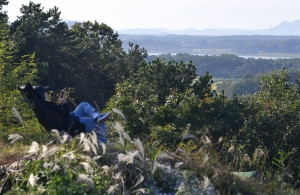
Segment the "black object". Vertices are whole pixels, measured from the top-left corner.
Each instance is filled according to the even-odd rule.
[[[78,132],[85,132],[85,125],[81,123],[81,125],[80,129],[76,129],[72,128],[72,124],[70,128],[71,129],[65,129],[62,125],[63,115],[60,114],[54,111],[46,104],[45,100],[41,97],[37,91],[35,91],[30,83],[28,83],[24,86],[18,86],[18,88],[26,101],[29,105],[33,111],[39,122],[46,130],[55,142],[59,142],[58,140],[54,138],[51,134],[51,130],[53,129],[57,129],[59,131],[63,130],[64,131],[69,132],[70,135],[75,136],[77,131]]]
[[[297,181],[295,185],[295,190],[299,190],[300,188],[300,181]]]
[[[44,97],[44,93],[49,91],[50,87],[48,86],[44,87],[40,85],[38,86],[33,86],[33,89],[38,92],[41,97]]]

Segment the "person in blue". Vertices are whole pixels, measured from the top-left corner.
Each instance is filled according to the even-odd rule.
[[[71,126],[75,127],[80,125],[82,122],[85,126],[85,132],[83,133],[88,133],[94,130],[97,136],[98,143],[102,142],[102,143],[106,144],[108,142],[106,136],[106,126],[105,122],[109,117],[111,113],[110,112],[104,113],[99,112],[92,106],[88,102],[83,102],[78,105],[74,111],[70,111],[65,94],[61,95],[59,98],[59,104],[52,102],[48,102],[48,96],[49,86],[44,87],[40,85],[38,86],[34,86],[33,89],[38,92],[38,93],[45,101],[48,107],[49,107],[54,111],[62,115],[63,115],[62,126],[66,129],[70,129]]]

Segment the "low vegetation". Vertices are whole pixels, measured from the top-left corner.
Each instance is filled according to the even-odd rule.
[[[183,139],[175,151],[168,150],[152,142],[147,141],[143,142],[139,139],[131,139],[119,122],[109,122],[110,130],[116,132],[118,142],[98,145],[95,133],[82,134],[70,140],[66,135],[59,138],[59,133],[54,129],[61,143],[45,142],[44,146],[34,141],[27,147],[22,136],[17,134],[8,136],[12,149],[21,146],[26,147],[23,155],[18,154],[19,159],[0,167],[1,184],[0,189],[1,194],[91,194],[211,194],[297,194],[292,185],[283,181],[284,171],[280,171],[275,174],[270,170],[266,170],[265,164],[267,152],[262,150],[256,150],[252,157],[246,157],[235,152],[233,145],[229,148],[222,146],[222,137],[214,144],[207,136],[197,137],[191,134],[184,134]],[[252,177],[240,177],[234,175],[235,166],[244,166],[253,164],[256,170],[262,170]]]

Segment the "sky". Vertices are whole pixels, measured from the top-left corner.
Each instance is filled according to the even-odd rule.
[[[181,30],[189,28],[194,28],[200,30],[209,28],[214,29],[249,29],[253,30],[258,29],[267,29],[278,25],[283,21],[293,22],[300,19],[300,0],[79,0],[32,0],[32,2],[41,4],[44,10],[57,6],[61,12],[61,19],[65,20],[94,21],[103,22],[115,30],[131,29],[138,28],[164,28],[172,30]],[[11,22],[15,21],[17,17],[21,15],[20,10],[22,4],[28,5],[30,0],[9,0],[9,6],[4,6],[4,10],[8,11],[7,13]]]

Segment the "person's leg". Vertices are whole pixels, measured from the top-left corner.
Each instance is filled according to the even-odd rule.
[[[98,111],[88,103],[87,102],[83,102],[79,104],[73,112],[74,114],[75,112],[75,115],[82,117],[88,117],[95,118],[95,113],[98,113]]]
[[[98,142],[102,142],[106,144],[107,143],[106,134],[106,126],[104,122],[109,118],[110,114],[110,112],[103,114],[101,114],[87,102],[81,102],[77,107],[73,112],[73,113],[79,117],[80,122],[85,124],[86,128],[86,131],[84,132],[88,133],[92,131],[93,129],[96,133]]]
[[[80,122],[85,124],[86,126],[86,131],[84,132],[88,133],[92,131],[96,131],[95,132],[97,136],[98,143],[103,142],[105,144],[107,143],[106,132],[106,125],[105,123],[97,124],[95,120],[93,118],[87,117],[79,117]]]
[[[89,117],[85,117],[79,116],[79,119],[81,123],[85,124],[86,127],[85,132],[88,133],[92,131],[94,129],[95,129],[96,122],[95,119]]]
[[[103,114],[100,113],[93,107],[88,103],[87,102],[83,102],[79,104],[73,112],[76,115],[82,117],[90,117],[94,119],[99,124],[103,123],[104,122],[109,118],[110,114],[110,112]]]

